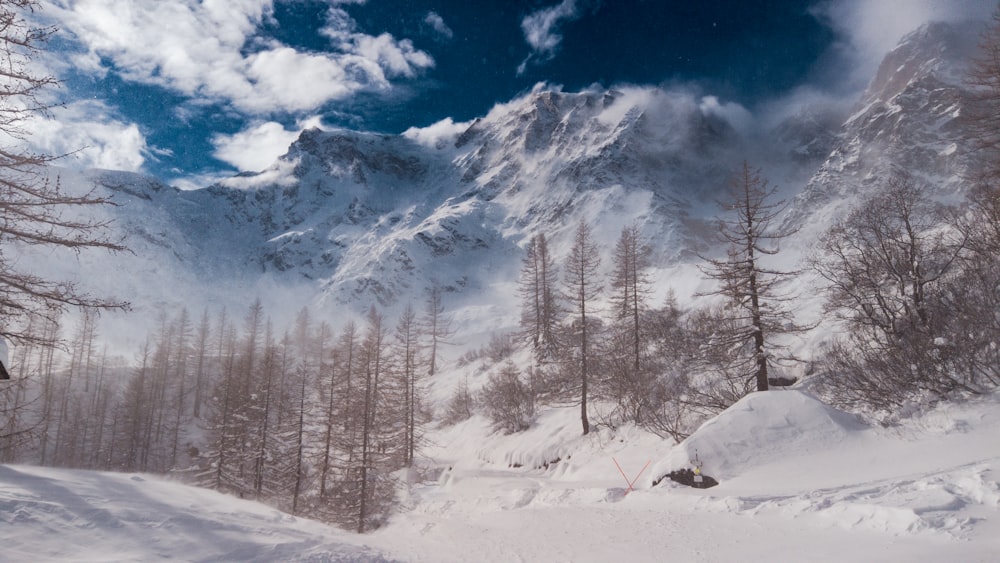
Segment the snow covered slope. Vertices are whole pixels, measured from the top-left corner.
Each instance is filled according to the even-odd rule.
[[[385,528],[360,537],[249,502],[143,475],[94,473],[0,465],[0,561],[146,561],[159,559],[193,561],[667,561],[996,561],[1000,541],[1000,393],[963,405],[947,405],[893,429],[867,428],[800,391],[772,392],[750,396],[708,423],[692,437],[707,468],[714,464],[725,478],[713,489],[692,489],[669,482],[651,488],[652,470],[641,471],[646,462],[681,460],[688,451],[632,429],[594,432],[588,437],[561,435],[558,413],[540,422],[535,436],[494,436],[475,418],[450,433],[440,434],[409,479],[404,505]],[[616,462],[636,488],[630,493]],[[547,456],[558,449],[562,459],[554,463]],[[535,469],[531,460],[549,460]]]

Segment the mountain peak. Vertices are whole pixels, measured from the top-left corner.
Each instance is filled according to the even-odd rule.
[[[865,106],[878,102],[888,102],[903,93],[909,85],[925,80],[930,80],[953,86],[960,86],[964,81],[967,65],[977,46],[978,37],[982,30],[982,22],[977,21],[949,22],[938,21],[925,24],[904,37],[897,46],[884,57],[861,99],[861,105]]]

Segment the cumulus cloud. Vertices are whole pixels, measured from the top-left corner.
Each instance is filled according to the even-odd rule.
[[[529,62],[534,59],[543,60],[551,60],[562,41],[560,26],[565,22],[576,20],[582,15],[576,0],[564,0],[557,5],[542,9],[527,16],[522,19],[521,26],[526,41],[532,49],[531,53],[518,67],[518,74],[523,74]]]
[[[432,10],[425,17],[424,22],[429,25],[441,37],[449,40],[453,38],[453,30],[446,24],[441,16]]]
[[[82,167],[132,171],[140,171],[145,160],[145,154],[149,153],[145,138],[136,124],[124,122],[112,116],[107,108],[99,102],[87,101],[74,103],[53,110],[51,117],[36,116],[25,127],[32,133],[25,140],[32,149],[53,156],[68,155],[63,163]]]
[[[233,166],[243,172],[259,171],[268,167],[280,156],[287,152],[288,146],[307,128],[323,128],[320,117],[312,117],[297,123],[296,129],[288,130],[279,123],[271,121],[254,124],[233,135],[215,135],[212,140],[215,150],[213,154],[216,158]]]
[[[229,2],[189,0],[134,0],[126,4],[113,0],[52,0],[45,10],[57,19],[61,28],[71,33],[85,48],[74,56],[77,68],[96,73],[108,72],[107,61],[127,80],[164,87],[189,97],[204,97],[229,103],[238,110],[255,115],[273,111],[308,112],[329,101],[343,99],[360,90],[387,88],[391,77],[410,77],[435,63],[429,55],[415,48],[408,39],[397,39],[389,34],[374,36],[355,31],[355,23],[336,2],[329,9],[330,15],[324,33],[332,39],[331,52],[304,52],[276,42],[255,38],[258,27],[272,16],[274,0],[233,0]]]

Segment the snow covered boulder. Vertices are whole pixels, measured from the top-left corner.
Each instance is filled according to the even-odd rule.
[[[857,417],[829,406],[803,390],[783,390],[752,393],[704,424],[695,432],[675,448],[653,468],[654,485],[673,472],[677,474],[698,467],[703,474],[712,476],[721,482],[745,472],[771,463],[826,450],[849,439],[865,426]]]

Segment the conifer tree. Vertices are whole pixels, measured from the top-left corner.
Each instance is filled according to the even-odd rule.
[[[613,257],[613,267],[608,285],[613,323],[613,333],[610,349],[611,360],[612,392],[621,410],[626,411],[635,422],[641,423],[652,391],[653,373],[648,363],[646,351],[648,335],[643,325],[647,319],[647,300],[651,291],[645,270],[649,267],[650,248],[643,242],[638,227],[633,225],[624,227],[616,244]]]

